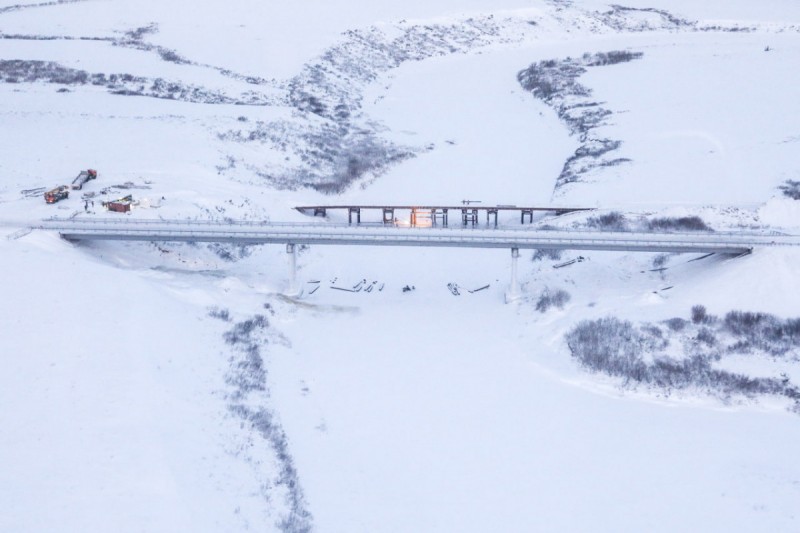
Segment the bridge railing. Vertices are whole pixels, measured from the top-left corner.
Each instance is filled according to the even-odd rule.
[[[630,230],[604,230],[593,228],[538,228],[534,225],[525,228],[517,227],[509,227],[435,226],[429,227],[385,225],[381,223],[367,224],[296,222],[280,222],[237,220],[223,220],[219,221],[180,219],[132,219],[110,218],[84,219],[68,219],[48,218],[42,227],[53,226],[67,227],[77,229],[79,225],[90,229],[91,225],[101,229],[107,225],[119,227],[142,227],[167,226],[171,228],[185,227],[196,228],[200,226],[207,228],[231,228],[235,227],[272,229],[278,228],[310,230],[316,228],[323,229],[347,229],[347,234],[351,235],[355,232],[373,232],[377,230],[417,232],[421,233],[430,232],[470,232],[479,233],[483,232],[528,234],[565,233],[596,234],[600,235],[615,234],[635,235],[692,236],[740,237],[744,238],[778,236],[789,237],[793,235],[776,231],[760,232],[706,231],[665,231],[653,232]]]
[[[301,231],[292,223],[279,228],[272,225],[258,229],[226,224],[209,224],[198,230],[197,225],[181,223],[166,226],[147,224],[113,224],[108,226],[67,223],[60,227],[56,224],[49,228],[71,237],[124,238],[139,240],[221,241],[247,243],[270,242],[288,242],[318,244],[349,244],[370,243],[430,245],[539,248],[584,248],[588,247],[609,249],[644,248],[660,249],[689,247],[708,250],[747,249],[757,245],[794,246],[800,244],[800,239],[792,237],[774,240],[764,235],[755,236],[708,234],[621,233],[538,231],[471,231],[448,230],[428,231],[418,228],[404,228],[400,231],[384,227],[380,231],[358,230],[346,225],[337,228],[330,225],[300,226]]]

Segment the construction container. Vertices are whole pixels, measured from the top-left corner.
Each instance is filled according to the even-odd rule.
[[[113,201],[105,202],[103,205],[110,211],[118,212],[123,213],[131,211],[131,205],[133,201],[131,195]]]

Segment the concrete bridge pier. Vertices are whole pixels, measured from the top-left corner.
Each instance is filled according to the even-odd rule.
[[[288,258],[289,272],[289,281],[285,296],[298,297],[302,294],[302,289],[299,285],[297,279],[297,246],[293,243],[287,243],[286,250]]]
[[[509,288],[505,295],[505,299],[506,303],[510,303],[519,299],[521,296],[518,285],[518,281],[517,277],[518,273],[518,268],[519,248],[511,248],[511,255],[512,260],[511,267],[511,279]]]

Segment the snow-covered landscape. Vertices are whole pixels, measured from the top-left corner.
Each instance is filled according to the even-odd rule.
[[[800,105],[794,80],[800,57],[800,4],[789,0],[631,0],[621,6],[593,0],[274,1],[0,0],[0,357],[0,531],[282,531],[286,532],[549,531],[797,531],[800,527],[800,305],[800,250],[780,240],[800,233]],[[286,246],[191,242],[70,241],[39,227],[43,220],[346,224],[347,210],[329,210],[323,218],[297,212],[296,206],[463,205],[479,206],[573,206],[590,210],[537,215],[522,227],[517,211],[499,211],[500,231],[656,232],[775,235],[774,243],[745,254],[665,253],[543,249],[519,251],[519,298],[506,304],[512,265],[509,249],[331,245],[297,246],[299,296],[292,293]],[[91,168],[98,176],[53,204],[43,194]],[[124,214],[105,207],[130,195]],[[381,225],[378,210],[363,225]],[[410,224],[398,210],[397,227]]]

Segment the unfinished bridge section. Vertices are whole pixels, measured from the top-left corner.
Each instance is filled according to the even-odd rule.
[[[349,224],[362,224],[362,213],[380,212],[381,217],[375,221],[387,225],[397,224],[400,218],[412,227],[442,226],[447,228],[452,214],[460,215],[460,226],[476,226],[479,222],[479,214],[485,214],[486,225],[498,226],[498,214],[505,212],[519,212],[520,224],[533,223],[534,212],[552,213],[557,216],[573,212],[592,210],[591,208],[550,206],[546,207],[530,207],[510,205],[486,206],[473,205],[477,202],[466,200],[459,206],[441,205],[324,205],[295,207],[296,210],[306,215],[326,217],[330,211],[343,211],[347,213]]]

